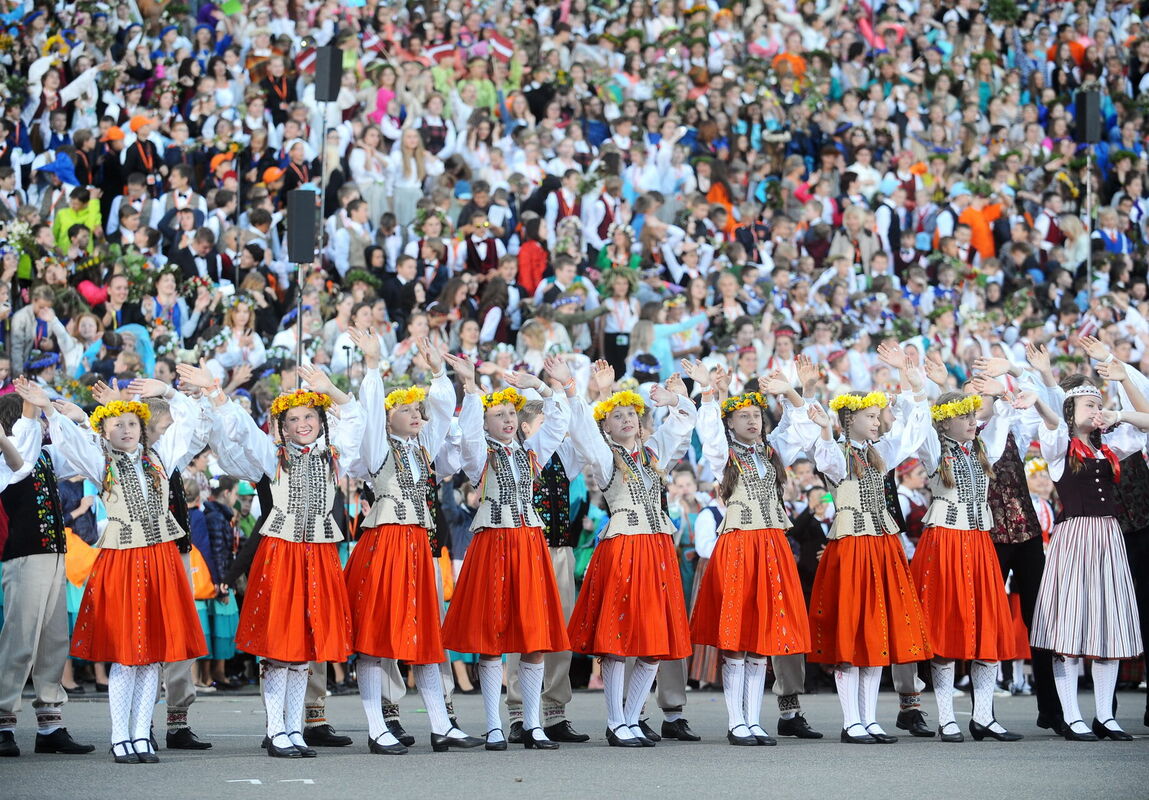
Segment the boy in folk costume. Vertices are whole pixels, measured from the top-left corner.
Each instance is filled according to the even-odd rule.
[[[728,398],[719,407],[708,369],[703,364],[683,362],[684,371],[701,387],[703,400],[697,421],[704,454],[715,476],[721,476],[718,491],[727,507],[698,596],[692,620],[693,643],[715,646],[723,652],[722,680],[729,721],[728,740],[731,745],[776,745],[776,741],[759,725],[768,656],[795,655],[810,651],[810,638],[804,599],[795,561],[784,531],[792,526],[781,501],[781,485],[787,469],[811,445],[820,432],[803,407],[804,402],[780,371],[758,381],[760,389],[783,396],[783,419],[772,433],[765,435],[765,397],[757,391]]]
[[[359,394],[368,420],[358,462],[348,465],[348,474],[371,481],[375,500],[363,523],[364,531],[347,564],[345,575],[352,611],[354,651],[359,654],[357,673],[360,692],[368,720],[371,752],[385,754],[407,751],[386,726],[382,709],[383,658],[409,662],[432,726],[431,745],[435,752],[480,746],[484,740],[467,735],[452,724],[446,707],[439,665],[445,658],[441,637],[435,562],[427,536],[435,524],[429,499],[432,490],[432,466],[446,438],[454,411],[455,393],[440,356],[426,337],[416,345],[432,372],[431,388],[415,387],[385,393],[379,371],[380,343],[374,331],[349,330],[350,337],[363,353],[366,370]]]
[[[470,529],[476,532],[467,552],[443,626],[443,643],[452,650],[480,654],[479,673],[487,720],[486,750],[506,750],[499,709],[503,673],[501,655],[513,652],[522,654],[518,670],[523,704],[523,746],[528,749],[556,749],[559,745],[547,738],[540,724],[540,701],[544,672],[543,653],[570,650],[562,604],[542,527],[533,500],[535,479],[563,440],[569,423],[569,410],[555,400],[553,391],[536,377],[523,372],[509,373],[504,379],[512,385],[497,393],[484,395],[475,383],[475,365],[463,357],[444,356],[464,383],[465,395],[459,421],[463,434],[461,453],[463,470],[480,492],[480,505]],[[543,395],[545,421],[536,434],[520,444],[516,437],[519,426],[518,412],[527,401],[516,389],[535,389]],[[575,395],[574,382],[564,362],[550,357],[545,363],[546,372],[561,383],[568,397]]]
[[[109,676],[109,705],[112,717],[112,753],[117,763],[154,763],[158,761],[150,737],[153,709],[161,675],[161,665],[204,656],[207,651],[186,572],[175,541],[185,534],[169,510],[168,469],[202,441],[208,422],[196,404],[159,380],[134,380],[127,391],[134,395],[164,396],[171,405],[173,423],[154,445],[147,440],[148,407],[140,401],[115,401],[98,407],[88,422],[96,437],[56,410],[42,390],[23,382],[16,386],[22,397],[46,413],[53,443],[69,467],[102,487],[101,495],[109,520],[98,544],[100,552],[90,575],[73,634],[72,656],[92,661],[113,661]]]
[[[647,407],[640,395],[629,391],[617,392],[595,406],[593,417],[583,403],[575,403],[572,418],[572,436],[602,490],[611,518],[594,552],[569,624],[573,651],[601,657],[607,711],[607,741],[613,747],[655,746],[640,727],[639,717],[661,661],[683,659],[692,653],[684,594],[673,537],[675,529],[665,510],[665,473],[684,448],[694,428],[696,409],[690,399],[669,388],[653,385],[650,397],[655,406],[669,408],[668,417],[650,439],[642,441],[640,420]],[[613,385],[613,368],[599,360],[592,380],[601,387]],[[629,683],[625,680],[626,657],[637,658]],[[681,378],[672,377],[671,386],[681,386]]]
[[[932,657],[924,618],[896,526],[885,502],[885,478],[888,464],[899,464],[919,448],[930,428],[919,369],[906,357],[903,372],[913,390],[898,396],[894,427],[879,438],[881,409],[889,403],[885,393],[850,393],[836,397],[829,407],[838,413],[845,442],[833,442],[829,417],[819,406],[808,413],[824,430],[814,446],[814,461],[831,485],[836,513],[814,583],[809,615],[814,646],[809,661],[836,665],[835,678],[844,719],[841,742],[863,744],[897,742],[877,722],[877,703],[882,667],[892,664],[916,662]]]
[[[270,410],[275,441],[259,429],[243,408],[228,402],[208,372],[182,364],[177,369],[185,382],[207,390],[218,414],[224,415],[225,446],[216,450],[223,472],[255,482],[270,478],[271,510],[260,530],[236,637],[237,649],[264,658],[262,692],[267,716],[268,756],[283,758],[315,757],[316,751],[308,747],[301,731],[310,662],[344,661],[352,650],[351,615],[337,546],[342,537],[331,516],[337,496],[340,461],[355,463],[364,431],[363,412],[358,402],[335,387],[328,376],[314,368],[298,366],[299,375],[315,390],[297,390],[277,397]],[[327,414],[334,404],[339,407],[338,425],[332,425]]]

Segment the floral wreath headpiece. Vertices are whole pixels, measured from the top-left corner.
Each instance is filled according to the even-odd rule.
[[[723,402],[721,408],[721,414],[723,418],[740,409],[753,405],[763,408],[767,407],[767,399],[761,394],[757,392],[749,392],[744,394],[733,396]]]
[[[957,400],[942,404],[931,406],[931,416],[934,422],[937,422],[973,413],[982,407],[983,400],[980,394],[971,394]]]
[[[223,328],[214,336],[209,339],[204,340],[200,342],[201,351],[207,353],[213,353],[219,347],[227,343],[230,337],[230,328]]]
[[[283,394],[276,398],[271,407],[271,415],[276,418],[290,409],[300,407],[309,407],[324,411],[331,407],[333,401],[327,394],[298,389],[292,392]]]
[[[1031,476],[1038,472],[1048,470],[1048,465],[1045,459],[1038,457],[1028,459],[1025,463],[1025,471],[1027,476]]]
[[[417,386],[413,386],[408,388],[396,389],[390,392],[385,399],[385,406],[386,410],[390,410],[399,405],[404,405],[424,402],[427,396],[427,389]]]
[[[484,410],[488,410],[499,405],[506,403],[513,405],[516,411],[521,410],[526,403],[526,398],[522,395],[513,387],[507,387],[499,391],[482,396],[482,403]]]
[[[645,403],[641,396],[633,391],[626,390],[614,393],[607,399],[596,404],[593,411],[593,416],[596,421],[601,421],[616,408],[620,406],[632,406],[640,417],[645,413]]]
[[[130,413],[135,414],[139,419],[142,425],[146,425],[150,419],[151,413],[147,405],[139,401],[123,401],[117,400],[100,406],[94,410],[89,419],[89,423],[93,431],[98,433],[102,432],[103,424],[108,418],[121,416]]]
[[[846,394],[837,396],[830,403],[830,409],[836,412],[844,409],[855,412],[872,407],[884,408],[889,404],[889,399],[886,393],[874,391],[864,396]]]

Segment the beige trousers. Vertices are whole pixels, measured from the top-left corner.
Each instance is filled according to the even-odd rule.
[[[69,699],[60,682],[68,654],[69,645],[65,585],[66,577],[63,554],[37,554],[4,561],[2,581],[5,600],[3,626],[0,630],[0,729],[15,726],[15,714],[21,707],[21,695],[30,673],[35,691],[34,708],[59,707]]]

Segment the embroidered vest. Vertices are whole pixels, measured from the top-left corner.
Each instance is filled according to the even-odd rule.
[[[574,547],[578,543],[579,533],[571,524],[570,483],[560,457],[556,452],[541,471],[534,495],[534,505],[543,525],[543,529],[549,547]]]
[[[7,537],[0,560],[8,560],[36,554],[64,554],[66,547],[59,493],[49,453],[42,449],[31,473],[22,480],[7,487],[0,495],[8,521]]]
[[[181,553],[190,553],[192,548],[190,537],[190,518],[180,470],[173,470],[169,479],[169,510],[181,528],[186,533],[177,540],[177,546]]]
[[[1139,452],[1121,461],[1121,473],[1122,479],[1117,486],[1117,493],[1120,500],[1120,509],[1119,518],[1124,532],[1139,532],[1149,527],[1149,469],[1143,453]]]
[[[673,534],[676,529],[666,512],[665,490],[661,477],[650,467],[635,461],[631,454],[616,444],[610,444],[611,449],[621,457],[626,466],[623,470],[615,468],[608,484],[603,489],[603,496],[609,518],[608,525],[601,535],[602,539],[623,535],[660,533]],[[646,453],[652,461],[653,453],[648,449]]]
[[[473,532],[483,528],[543,527],[534,505],[534,483],[536,476],[532,458],[524,447],[510,448],[488,437],[488,460],[480,486],[480,504],[470,528]],[[517,476],[511,465],[512,458]]]
[[[865,535],[876,536],[897,534],[900,530],[887,504],[886,489],[886,476],[874,468],[866,458],[866,449],[856,447],[851,444],[847,446],[846,458],[859,460],[864,465],[861,477],[850,477],[837,484],[829,481],[835,504],[835,516],[828,539]]]
[[[398,443],[390,439],[391,450],[378,471],[372,475],[375,502],[363,523],[364,527],[370,528],[385,524],[413,525],[425,528],[433,528],[433,522],[428,504],[428,484],[430,472],[423,448],[417,443]],[[417,447],[416,456],[419,471],[416,475],[412,473],[406,449],[410,447]]]
[[[294,452],[288,447],[288,468],[280,468],[270,483],[273,504],[261,531],[262,535],[299,543],[305,542],[332,543],[341,541],[343,536],[333,521],[331,515],[336,500],[337,486],[326,459],[326,448],[311,447],[307,452]]]
[[[727,510],[723,521],[718,530],[719,534],[732,530],[790,529],[792,525],[784,510],[778,488],[776,471],[767,449],[768,445],[749,448],[735,442],[731,448],[730,458],[737,459],[740,475],[727,502]],[[752,456],[756,449],[764,474],[760,476]]]
[[[112,549],[128,549],[148,546],[178,539],[186,534],[170,511],[168,477],[161,472],[158,492],[149,485],[145,491],[136,470],[132,454],[112,452],[113,480],[111,486],[101,493],[107,516],[107,524],[96,547]],[[160,469],[158,458],[152,449],[151,460],[156,469]]]
[[[1042,528],[1030,497],[1023,463],[1014,437],[1011,432],[1007,439],[1005,451],[994,467],[994,479],[989,486],[988,501],[993,517],[993,526],[990,530],[991,540],[996,543],[1019,544],[1041,535]]]
[[[933,499],[923,522],[925,527],[937,526],[959,530],[990,530],[993,526],[993,516],[987,501],[988,491],[988,478],[971,445],[968,454],[957,441],[942,436],[941,441],[941,458],[950,460],[955,487],[946,487],[942,481],[940,467],[930,476],[929,483]]]

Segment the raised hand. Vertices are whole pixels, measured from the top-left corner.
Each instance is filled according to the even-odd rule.
[[[1030,365],[1036,370],[1041,373],[1049,372],[1051,368],[1051,363],[1049,354],[1047,348],[1043,345],[1026,344],[1026,357]]]
[[[656,407],[667,407],[677,405],[678,399],[678,395],[669,389],[657,384],[651,386],[650,397]]]
[[[882,362],[894,369],[901,369],[906,361],[906,355],[904,349],[898,344],[890,340],[886,340],[877,347],[877,355]]]
[[[723,365],[718,365],[713,372],[713,383],[718,392],[718,400],[724,400],[729,394],[729,389],[731,381],[731,376],[727,368]]]
[[[601,359],[594,362],[592,369],[591,382],[601,396],[610,392],[615,382],[615,369],[606,361]]]
[[[78,405],[72,402],[61,399],[52,400],[52,406],[67,418],[72,421],[82,426],[88,425],[88,417]]]
[[[711,383],[711,377],[709,369],[701,362],[694,360],[682,359],[680,363],[683,373],[702,389],[705,390],[709,388]]]
[[[806,355],[798,354],[795,359],[797,375],[800,383],[804,389],[808,386],[812,386],[816,384],[821,377],[821,373],[817,365]]]
[[[353,327],[347,329],[348,336],[356,347],[363,353],[365,365],[372,369],[377,368],[381,353],[379,340],[372,329],[361,331]]]
[[[51,405],[48,396],[43,388],[24,377],[20,377],[13,384],[15,390],[21,397],[26,402],[42,410],[47,410]]]
[[[973,369],[978,372],[984,372],[989,378],[996,378],[1010,371],[1012,366],[1011,362],[1004,358],[994,357],[988,358],[982,357],[975,360],[973,365]]]
[[[778,395],[785,394],[793,388],[780,370],[776,370],[765,376],[759,377],[758,382],[758,391],[765,394]]]
[[[523,371],[508,372],[503,379],[512,386],[519,389],[538,389],[544,386],[542,382],[536,375]]]
[[[825,430],[830,430],[832,426],[830,418],[820,404],[816,403],[807,403],[807,414],[811,420]]]
[[[901,367],[903,375],[915,393],[920,393],[924,386],[922,372],[916,364],[911,356],[905,354],[903,363]]]
[[[1108,362],[1104,362],[1097,365],[1096,369],[1099,375],[1106,380],[1115,381],[1125,381],[1128,377],[1128,371],[1125,364],[1117,359]]]
[[[1006,387],[1001,381],[983,374],[973,376],[970,380],[970,384],[978,394],[999,397],[1006,395]]]
[[[572,376],[569,367],[564,359],[552,356],[544,359],[544,368],[548,375],[560,385],[560,387],[564,387],[572,380]]]
[[[92,393],[93,397],[99,404],[104,405],[122,399],[122,395],[118,388],[112,388],[102,381],[98,381],[92,388]]]
[[[941,387],[945,386],[949,374],[942,359],[940,354],[936,351],[932,351],[927,354],[923,368],[926,376],[932,382]]]
[[[448,353],[444,353],[442,357],[452,368],[458,377],[464,381],[473,384],[475,380],[475,365],[464,355],[458,356]]]
[[[160,397],[166,394],[171,388],[168,384],[155,379],[139,378],[135,378],[128,385],[125,390],[127,394],[144,398],[151,397]]]
[[[422,355],[433,375],[437,374],[443,369],[443,359],[441,351],[434,345],[428,337],[422,337],[416,341],[416,346],[420,355]],[[379,350],[379,342],[378,338],[372,330],[369,337],[375,342],[375,348],[377,354]]]
[[[1080,336],[1078,340],[1079,344],[1089,357],[1098,361],[1104,361],[1111,354],[1108,346],[1095,337],[1091,336]]]
[[[201,359],[200,366],[181,363],[176,366],[177,374],[185,385],[189,385],[202,390],[212,389],[215,385],[216,381],[213,375],[206,367],[206,360]]]
[[[1036,393],[1031,391],[1019,393],[1012,401],[1013,408],[1021,410],[1028,409],[1034,407],[1039,399]]]
[[[330,394],[336,390],[336,388],[327,374],[316,367],[310,366],[298,365],[297,370],[301,378],[313,391]]]
[[[674,373],[665,383],[665,387],[669,390],[683,397],[690,397],[682,377],[679,373]]]
[[[1096,423],[1098,428],[1105,429],[1111,428],[1118,424],[1120,420],[1120,412],[1113,410],[1100,410],[1096,416]]]

